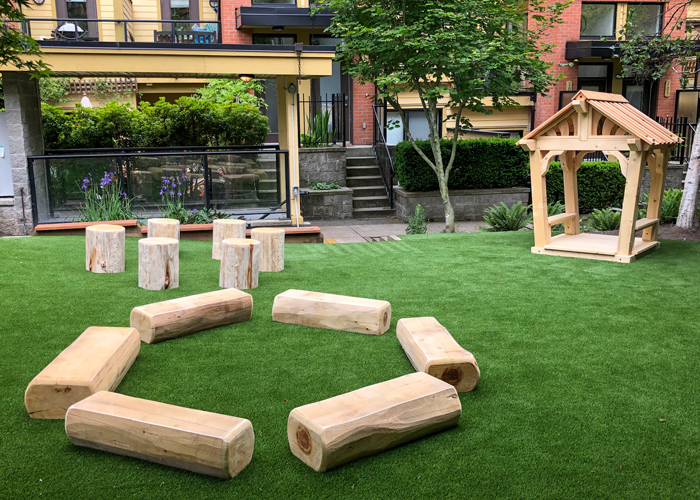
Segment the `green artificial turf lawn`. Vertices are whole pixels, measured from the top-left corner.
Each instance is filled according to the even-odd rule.
[[[212,261],[210,242],[181,241],[179,289],[153,293],[137,287],[137,239],[127,238],[127,272],[113,275],[92,274],[84,270],[84,240],[80,237],[47,237],[0,239],[0,388],[0,498],[114,499],[119,498],[207,499],[410,498],[697,498],[700,494],[700,314],[700,243],[664,241],[658,251],[630,265],[531,254],[532,232],[413,236],[399,242],[327,245],[287,244],[285,272],[260,274],[260,287],[254,290],[253,320],[153,345],[142,344],[141,353],[117,390],[122,394],[251,419],[256,434],[252,463],[236,478],[226,481],[130,458],[73,446],[64,433],[63,420],[31,420],[23,406],[23,393],[30,380],[90,325],[127,326],[133,306],[218,289],[218,261]],[[287,416],[293,408],[414,371],[396,339],[395,326],[400,317],[435,316],[478,361],[483,376],[475,392],[459,394],[464,411],[458,427],[319,475],[290,454],[286,433]],[[270,318],[274,295],[295,288],[389,300],[393,308],[391,329],[381,337],[273,323]]]

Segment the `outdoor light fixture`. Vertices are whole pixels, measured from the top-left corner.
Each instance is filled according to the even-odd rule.
[[[282,32],[284,30],[284,26],[273,26],[272,29],[275,32]]]
[[[219,4],[219,0],[209,0],[209,3],[210,7],[216,11],[218,11]]]
[[[288,87],[284,88],[291,94],[293,94],[295,93],[297,89],[295,85],[292,83],[290,83]]]
[[[246,82],[250,82],[254,77],[253,75],[239,75],[239,77],[242,81]]]

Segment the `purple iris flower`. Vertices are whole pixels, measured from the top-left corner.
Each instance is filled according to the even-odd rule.
[[[177,197],[181,197],[182,195],[181,191],[178,191],[177,195],[179,196]]]
[[[161,197],[164,193],[164,191],[162,188],[160,191],[160,192]]]
[[[174,191],[172,190],[170,190],[169,194],[172,196],[174,196]]]
[[[191,213],[193,214],[197,214],[197,210],[195,209],[193,209]]]

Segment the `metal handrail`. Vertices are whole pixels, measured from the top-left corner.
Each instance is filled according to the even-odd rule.
[[[134,152],[82,154],[42,155],[35,155],[27,156],[29,175],[33,220],[41,222],[38,217],[37,190],[35,183],[34,165],[36,161],[44,160],[45,176],[50,179],[49,169],[51,160],[109,158],[115,159],[117,164],[117,171],[123,190],[128,198],[130,193],[129,172],[129,163],[125,159],[141,157],[190,156],[203,156],[203,165],[202,163],[204,184],[205,204],[207,210],[211,208],[212,183],[211,170],[209,166],[209,156],[252,154],[274,154],[276,162],[278,198],[275,202],[277,206],[265,211],[248,211],[244,213],[251,215],[260,215],[264,218],[273,213],[279,213],[279,209],[285,204],[286,218],[291,218],[291,195],[289,159],[289,150],[273,149],[246,149],[230,149],[222,151],[181,151],[140,153]],[[282,173],[279,166],[280,155],[284,157],[284,187],[286,195],[283,200],[280,182]]]
[[[386,140],[385,129],[385,123],[381,123],[377,111],[377,105],[372,106],[374,121],[373,148],[389,200],[391,209],[394,207],[393,181],[395,174],[393,162]],[[386,118],[386,105],[381,106],[385,111],[384,115]]]
[[[201,31],[202,35],[209,33],[216,34],[217,42],[221,44],[222,36],[222,21],[194,20],[175,20],[153,19],[87,19],[65,18],[25,18],[20,21],[4,20],[10,22],[21,22],[23,33],[31,37],[31,22],[53,22],[69,24],[75,25],[74,34],[74,38],[66,37],[66,40],[71,40],[78,41],[81,37],[78,32],[78,23],[124,23],[124,40],[128,41],[128,23],[156,23],[165,24],[170,23],[172,34],[174,39],[177,32],[175,28],[175,24],[207,24],[216,25],[217,29],[213,32],[205,31]]]
[[[240,152],[241,149],[255,149],[256,152],[267,151],[274,152],[279,151],[279,144],[268,144],[256,146],[249,145],[241,146],[175,146],[153,147],[135,147],[113,148],[81,148],[59,149],[46,149],[44,154],[50,154],[56,156],[62,156],[65,154],[93,153],[97,152],[108,153],[112,152],[115,154],[122,152],[151,152],[166,151],[175,152],[202,151],[208,151],[219,152],[219,150],[235,150]]]

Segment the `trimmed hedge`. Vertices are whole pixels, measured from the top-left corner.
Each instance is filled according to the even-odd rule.
[[[579,207],[581,213],[588,213],[596,209],[603,209],[616,207],[621,208],[624,195],[626,178],[621,173],[619,162],[583,162],[578,172],[578,185]],[[563,177],[560,162],[552,162],[547,177],[550,184],[563,193]],[[563,202],[563,195],[556,192],[548,184],[548,201],[552,203],[558,200]]]
[[[504,188],[527,185],[526,177],[529,172],[529,157],[516,143],[514,139],[493,139],[471,139],[458,141],[455,162],[448,181],[448,189],[475,189]],[[403,141],[396,146],[395,168],[397,179],[401,187],[409,191],[433,191],[439,189],[436,174],[418,154],[409,141]],[[452,140],[441,140],[441,147],[445,165],[449,159],[452,145]],[[417,145],[429,158],[433,158],[429,141],[416,141]]]

